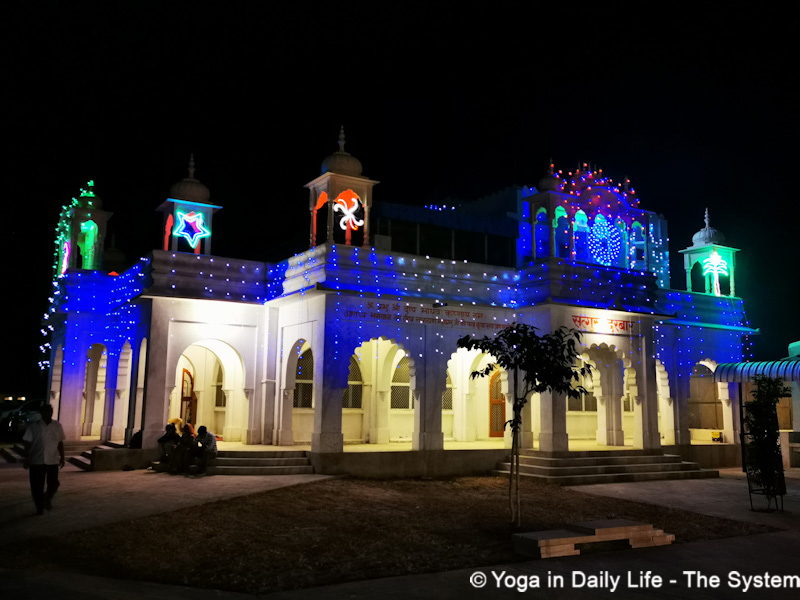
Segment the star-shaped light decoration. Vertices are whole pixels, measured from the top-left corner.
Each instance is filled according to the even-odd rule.
[[[173,232],[173,235],[180,236],[187,240],[189,244],[193,249],[197,247],[199,240],[210,236],[211,232],[204,226],[202,214],[193,211],[186,213],[179,211],[175,211],[179,221]]]

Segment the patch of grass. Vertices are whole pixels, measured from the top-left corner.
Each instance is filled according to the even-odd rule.
[[[271,491],[72,533],[49,541],[45,550],[34,544],[19,549],[21,566],[30,568],[46,563],[48,567],[75,569],[99,575],[258,593],[356,580],[488,565],[521,560],[512,550],[507,501],[507,480],[487,476],[441,480],[402,479],[388,480],[335,479]],[[620,518],[646,522],[675,535],[677,543],[774,531],[768,527],[706,516],[668,508],[591,495],[529,480],[522,481],[523,504],[523,532],[559,528],[571,522],[599,519]]]

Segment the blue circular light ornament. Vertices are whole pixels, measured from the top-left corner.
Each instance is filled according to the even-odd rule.
[[[597,263],[607,266],[611,266],[617,263],[619,257],[622,244],[622,237],[620,232],[616,227],[612,225],[601,215],[597,215],[591,229],[589,236],[589,246],[592,256]]]

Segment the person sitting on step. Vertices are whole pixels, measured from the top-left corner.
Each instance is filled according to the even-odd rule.
[[[196,474],[204,474],[209,460],[215,458],[217,454],[216,436],[207,430],[206,426],[199,426],[196,439],[197,445],[193,452],[197,460],[199,468]]]
[[[179,443],[181,439],[177,432],[174,424],[170,423],[165,426],[165,434],[157,441],[160,452],[160,456],[159,460],[165,464],[169,462],[170,458],[173,453],[175,448]]]
[[[169,462],[169,472],[173,474],[187,471],[192,458],[193,451],[196,445],[194,436],[192,432],[188,427],[184,426],[182,434],[179,442],[174,449]]]

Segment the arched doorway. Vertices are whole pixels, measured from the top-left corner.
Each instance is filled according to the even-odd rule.
[[[489,438],[504,437],[506,418],[505,406],[506,402],[501,386],[501,373],[497,371],[491,375],[489,383]]]
[[[113,414],[109,426],[109,439],[120,442],[124,442],[125,434],[125,430],[127,426],[130,401],[129,399],[132,376],[131,368],[132,364],[132,353],[130,341],[126,341],[121,349],[118,361],[116,377],[116,387],[113,402]]]
[[[175,374],[175,386],[170,397],[169,418],[180,417],[184,422],[191,422],[194,427],[205,425],[209,430],[227,441],[241,441],[245,439],[249,401],[244,385],[244,367],[241,357],[232,346],[220,340],[208,339],[195,342],[184,350],[177,363]]]
[[[103,422],[105,399],[107,350],[103,344],[98,343],[92,345],[87,352],[81,419],[81,435],[89,437],[99,437]]]
[[[496,362],[495,358],[479,351],[460,348],[449,358],[447,371],[448,383],[445,393],[451,397],[453,430],[452,436],[454,440],[467,442],[483,440],[496,440],[506,437],[504,426],[512,409],[509,398],[507,373],[499,368],[486,377],[472,377],[473,372],[482,371]],[[533,423],[527,422],[524,427],[529,431]]]

